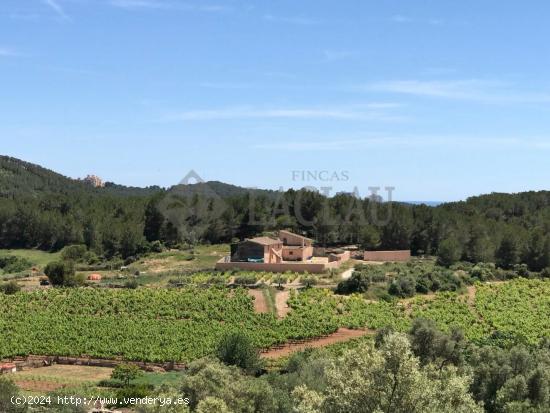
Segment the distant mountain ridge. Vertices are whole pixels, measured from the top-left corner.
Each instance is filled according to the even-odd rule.
[[[104,187],[95,187],[82,180],[70,178],[51,170],[38,165],[15,158],[1,155],[0,158],[0,197],[14,197],[19,195],[28,196],[36,196],[40,194],[65,194],[73,192],[80,192],[99,195],[104,194],[118,196],[137,196],[150,195],[163,189],[157,186],[144,188],[134,187],[129,187],[109,182],[106,182]]]

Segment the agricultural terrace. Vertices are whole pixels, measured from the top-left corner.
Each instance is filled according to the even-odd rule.
[[[157,362],[171,361],[186,362],[212,353],[224,333],[239,330],[250,336],[258,348],[266,348],[295,339],[308,339],[330,334],[340,327],[377,329],[389,325],[398,330],[407,330],[413,317],[431,318],[446,330],[454,326],[461,327],[472,340],[484,340],[496,331],[512,333],[530,343],[536,343],[550,334],[550,281],[517,279],[506,283],[479,285],[474,304],[467,297],[449,293],[438,294],[433,297],[416,298],[406,305],[399,302],[370,302],[358,295],[338,296],[326,289],[308,289],[300,293],[292,292],[289,301],[291,312],[283,319],[277,319],[273,313],[255,313],[253,299],[245,289],[207,288],[118,290],[114,289],[54,289],[18,293],[14,295],[0,295],[1,329],[8,332],[0,337],[0,358],[31,354],[76,356],[81,355],[102,358],[120,358]]]

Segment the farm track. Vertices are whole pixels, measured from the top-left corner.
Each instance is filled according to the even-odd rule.
[[[339,328],[336,332],[325,337],[311,340],[285,344],[276,348],[273,348],[261,354],[261,358],[274,359],[284,357],[296,352],[304,350],[308,348],[318,348],[327,346],[332,344],[344,342],[367,335],[374,335],[377,331],[368,329],[355,330],[344,328]]]
[[[290,308],[287,303],[290,296],[290,291],[288,290],[284,290],[282,291],[278,291],[276,294],[275,299],[275,303],[277,315],[278,318],[284,318],[289,313],[290,309]]]
[[[262,289],[248,289],[248,294],[254,298],[254,311],[257,313],[268,313],[270,312],[264,293]]]

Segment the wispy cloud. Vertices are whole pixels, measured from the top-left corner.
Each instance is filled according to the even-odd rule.
[[[390,103],[369,103],[371,104],[341,107],[285,108],[260,108],[248,106],[235,107],[207,110],[192,110],[169,114],[164,117],[164,121],[194,121],[215,120],[248,119],[316,119],[351,120],[402,121],[406,119],[388,112],[399,105]]]
[[[190,11],[213,12],[219,12],[227,10],[227,7],[213,4],[195,4],[161,0],[110,0],[109,4],[116,7],[128,10],[171,10]]]
[[[70,16],[67,15],[63,8],[60,4],[58,0],[42,0],[42,2],[53,10],[61,19],[66,20],[71,20]]]
[[[250,83],[225,82],[201,82],[203,83],[199,83],[199,86],[204,88],[213,89],[248,89],[253,87],[254,85]]]
[[[15,57],[22,56],[18,52],[10,48],[0,46],[0,57]]]
[[[546,103],[550,102],[550,93],[529,92],[519,90],[511,84],[496,80],[469,79],[465,80],[453,80],[447,81],[433,80],[429,81],[419,80],[396,80],[373,83],[362,88],[365,90],[412,95],[422,97],[441,98],[457,100],[462,100],[475,101],[483,103],[503,104],[516,103]]]
[[[321,20],[308,17],[298,16],[278,16],[270,14],[263,15],[264,20],[274,22],[284,23],[298,25],[302,25],[306,26],[322,24]]]
[[[436,26],[438,25],[442,25],[446,22],[442,19],[436,18],[426,18],[428,19],[422,18],[423,19],[418,18],[414,18],[406,15],[397,14],[390,17],[390,21],[394,23],[400,24],[415,23],[427,24]]]
[[[407,16],[402,15],[398,14],[399,15],[395,15],[391,16],[390,20],[395,23],[408,23],[413,21],[413,19]]]
[[[291,141],[279,140],[273,140],[272,142],[260,143],[253,146],[257,149],[265,149],[287,151],[349,151],[350,147],[358,149],[366,149],[374,147],[397,147],[410,148],[421,147],[453,147],[466,145],[470,147],[504,147],[550,149],[550,145],[547,139],[533,138],[535,139],[524,139],[509,137],[504,137],[454,136],[387,136],[381,135],[368,137],[352,139],[340,138],[340,137],[329,140],[295,140]]]

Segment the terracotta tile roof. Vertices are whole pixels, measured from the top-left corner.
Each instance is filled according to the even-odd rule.
[[[275,239],[268,237],[264,237],[257,237],[249,239],[249,241],[259,244],[264,245],[268,245],[279,244],[283,242],[279,239]]]
[[[289,231],[284,230],[280,230],[279,232],[279,236],[286,234],[303,239],[311,241],[313,241],[313,239],[297,234],[294,233]]]

